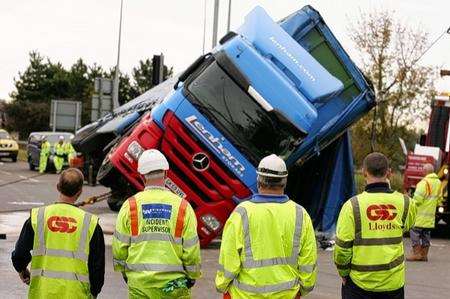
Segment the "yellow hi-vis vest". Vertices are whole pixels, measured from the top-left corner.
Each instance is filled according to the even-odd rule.
[[[219,269],[216,276],[216,287],[219,292],[229,292],[232,298],[293,298],[300,294],[305,295],[313,289],[316,281],[316,263],[317,257],[315,236],[310,217],[302,207],[290,200],[283,203],[277,202],[259,202],[247,201],[238,205],[227,221],[223,233],[219,261]]]
[[[29,298],[91,298],[88,268],[89,245],[98,221],[97,217],[69,204],[59,203],[31,210],[31,221],[34,232],[34,240],[31,265],[31,281],[29,291]]]
[[[438,204],[442,199],[441,182],[436,174],[433,173],[428,175],[418,183],[414,194],[414,198],[417,208],[417,217],[415,222],[414,227],[421,228],[434,228],[435,224],[435,220],[436,208]]]
[[[146,296],[153,293],[152,289],[164,287],[170,281],[184,277],[195,279],[199,278],[201,274],[200,269],[201,264],[200,247],[197,232],[196,216],[191,206],[186,201],[164,188],[151,187],[129,199],[124,203],[117,217],[116,227],[112,245],[115,271],[124,272],[127,278],[130,295],[135,290]]]
[[[334,261],[341,277],[345,277],[349,275],[356,285],[365,290],[372,291],[391,291],[399,289],[404,285],[405,277],[405,270],[402,232],[408,231],[414,222],[416,213],[415,204],[405,195],[398,192],[388,193],[373,193],[363,192],[345,203],[341,210],[337,224],[337,238],[334,253]]]

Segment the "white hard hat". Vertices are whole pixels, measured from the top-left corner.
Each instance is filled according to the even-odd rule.
[[[274,154],[271,154],[271,155],[264,157],[260,162],[258,166],[257,173],[257,174],[261,176],[272,177],[276,177],[280,178],[287,177],[288,173],[286,165],[283,159]]]
[[[138,172],[143,175],[149,173],[153,171],[162,170],[167,170],[169,169],[169,165],[167,160],[165,156],[159,151],[155,149],[151,149],[143,152],[139,158],[138,163]]]
[[[60,135],[59,138],[59,140],[64,140],[65,139],[64,136]]]

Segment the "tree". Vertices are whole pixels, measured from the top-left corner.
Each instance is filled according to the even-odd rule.
[[[90,122],[91,106],[91,101],[94,90],[94,78],[114,78],[114,67],[107,72],[99,65],[94,64],[88,67],[80,57],[68,70],[64,68],[61,63],[54,63],[37,52],[30,52],[30,64],[23,73],[19,73],[18,79],[14,80],[15,90],[10,94],[13,100],[5,105],[4,109],[8,116],[8,129],[19,132],[20,138],[26,138],[31,131],[49,130],[50,100],[70,100],[82,102],[82,126]],[[132,78],[127,74],[119,73],[119,98],[120,104],[126,103],[152,87],[152,68],[151,59],[140,60],[138,67],[133,68],[133,74]],[[166,79],[173,71],[164,66]]]
[[[429,112],[428,108],[434,93],[433,81],[437,75],[435,69],[417,63],[429,45],[427,32],[420,28],[412,28],[401,23],[394,18],[394,13],[389,11],[374,11],[369,13],[361,13],[359,17],[349,28],[350,36],[359,52],[362,63],[362,69],[366,76],[373,84],[378,104],[373,113],[366,116],[353,127],[352,131],[354,136],[353,143],[356,154],[356,160],[359,164],[363,156],[372,150],[382,151],[393,159],[393,164],[398,165],[403,159],[397,137],[402,137],[411,145],[417,138],[417,133],[413,126],[417,121],[425,118]],[[372,132],[372,128],[375,134],[374,144],[367,142],[368,138]]]
[[[133,68],[132,73],[133,78],[134,82],[134,87],[137,93],[141,94],[153,87],[153,71],[152,60],[148,59],[138,61],[140,66]],[[163,70],[163,80],[167,79],[171,76],[173,72],[172,68],[169,69],[165,64]]]

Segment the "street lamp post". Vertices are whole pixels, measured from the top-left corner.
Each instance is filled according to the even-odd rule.
[[[124,0],[121,0],[120,13],[119,32],[118,41],[117,62],[115,69],[114,79],[113,86],[113,93],[112,97],[113,105],[113,109],[115,109],[120,106],[119,105],[119,100],[118,96],[119,92],[119,68],[120,58],[121,38],[122,19],[123,1]]]

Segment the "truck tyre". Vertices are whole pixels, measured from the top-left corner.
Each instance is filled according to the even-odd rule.
[[[128,195],[126,191],[125,190],[121,190],[111,189],[111,193],[112,191],[111,197],[107,199],[107,203],[109,207],[112,211],[119,211],[121,207],[124,202],[128,197]]]
[[[12,162],[17,162],[17,155],[18,154],[14,155],[11,156]]]
[[[113,197],[110,197],[112,198],[108,198],[107,203],[109,207],[112,211],[118,212],[120,209],[124,201],[125,200],[117,198]]]
[[[35,170],[35,166],[32,162],[32,160],[29,156],[28,158],[29,169],[32,171],[33,171]]]

